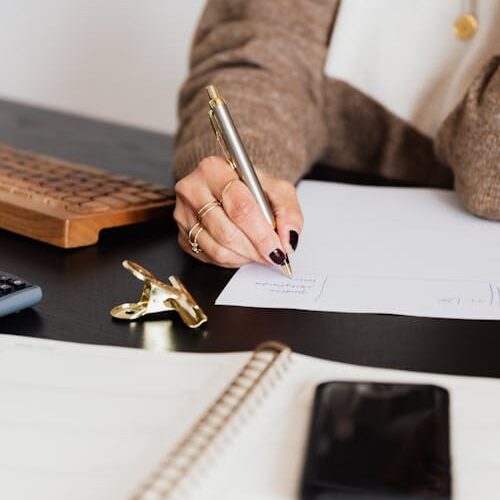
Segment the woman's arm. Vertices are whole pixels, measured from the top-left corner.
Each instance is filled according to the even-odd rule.
[[[227,101],[245,145],[255,165],[274,176],[294,182],[321,156],[327,141],[326,130],[322,115],[322,79],[329,34],[337,1],[290,0],[209,0],[195,35],[192,51],[189,76],[182,88],[179,103],[180,122],[176,142],[174,165],[177,178],[183,177],[194,169],[203,158],[220,153],[214,138],[207,115],[207,98],[205,86],[211,83],[217,86]]]
[[[322,83],[328,36],[337,0],[210,0],[202,16],[194,41],[189,76],[181,91],[179,106],[180,124],[176,139],[174,167],[177,178],[174,218],[179,228],[179,244],[187,252],[202,260],[226,267],[237,267],[252,261],[281,265],[287,261],[286,253],[295,250],[304,221],[293,184],[321,155],[326,146],[327,136],[322,113]],[[248,188],[239,180],[226,162],[215,154],[220,153],[207,116],[208,100],[205,89],[208,84],[216,85],[228,103],[237,127],[270,201],[276,220],[276,233],[263,216]],[[218,201],[221,205],[205,213],[204,207],[211,206]]]
[[[455,188],[467,209],[477,215],[492,219],[500,220],[500,55],[491,59],[476,78],[462,101],[446,120],[439,131],[436,143],[437,152],[441,159],[452,167],[455,178]]]

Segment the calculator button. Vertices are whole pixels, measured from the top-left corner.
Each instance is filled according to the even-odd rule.
[[[13,279],[15,280],[10,280],[9,283],[17,289],[20,289],[25,287],[26,285],[27,284],[23,281],[19,279]]]
[[[34,305],[40,301],[42,297],[42,291],[39,286],[32,284],[13,274],[0,271],[0,317],[3,317]]]

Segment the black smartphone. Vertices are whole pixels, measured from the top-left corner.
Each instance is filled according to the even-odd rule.
[[[432,385],[350,382],[321,383],[316,390],[301,488],[301,498],[305,500],[432,500],[451,500],[451,467],[449,437],[449,397],[446,389]]]

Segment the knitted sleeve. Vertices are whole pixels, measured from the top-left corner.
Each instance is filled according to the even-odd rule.
[[[462,101],[446,120],[439,131],[436,142],[437,155],[453,168],[455,188],[467,209],[477,215],[492,219],[500,220],[500,55],[490,60],[473,82],[469,90]]]
[[[195,168],[203,157],[220,154],[207,116],[208,102],[204,86],[211,84],[217,86],[226,100],[244,143],[254,164],[271,174],[295,182],[321,156],[327,142],[327,134],[322,112],[322,79],[329,34],[338,0],[209,0],[202,16],[194,38],[190,63],[190,73],[181,90],[179,100],[179,126],[176,138],[174,157],[174,170],[177,178],[183,177]]]

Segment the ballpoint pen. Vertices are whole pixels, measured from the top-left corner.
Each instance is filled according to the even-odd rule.
[[[212,84],[206,87],[209,98],[209,117],[216,136],[217,140],[221,147],[227,161],[235,171],[242,182],[244,182],[254,197],[265,218],[276,231],[276,221],[272,210],[240,137],[229,112],[227,105],[218,91]],[[285,253],[285,260],[281,267],[282,270],[288,277],[292,276],[291,266],[287,255]]]

